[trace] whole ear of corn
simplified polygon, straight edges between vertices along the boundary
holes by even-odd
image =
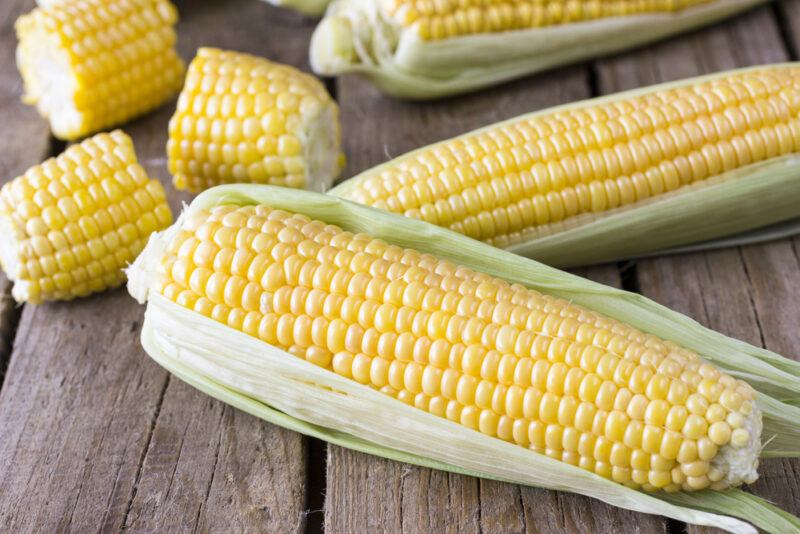
[[[125,280],[123,271],[144,247],[151,233],[166,228],[173,220],[161,183],[148,178],[143,168],[138,164],[131,139],[120,130],[108,134],[99,134],[32,168],[0,189],[0,265],[14,283],[13,296],[19,302],[38,303],[47,300],[67,300],[121,285]]]
[[[16,24],[18,38],[17,61],[25,86],[24,102],[37,106],[40,113],[49,120],[54,135],[64,140],[73,140],[125,122],[156,108],[178,92],[184,72],[184,64],[175,51],[177,11],[168,0],[126,0],[119,2],[106,2],[102,0],[62,0],[38,8],[19,18]]]
[[[129,272],[129,290],[139,301],[149,301],[143,336],[144,348],[158,361],[200,388],[281,424],[379,454],[501,479],[585,493],[616,505],[743,532],[751,531],[738,521],[670,504],[630,489],[690,491],[710,486],[719,489],[755,479],[762,423],[752,387],[721,370],[689,348],[695,342],[718,338],[723,359],[772,381],[784,396],[797,397],[797,365],[788,381],[775,363],[784,359],[754,350],[753,357],[729,349],[738,343],[691,323],[683,338],[667,340],[577,304],[559,293],[578,280],[571,276],[437,228],[323,195],[262,186],[224,186],[201,194],[175,226],[153,239]],[[767,529],[799,523],[742,494],[727,494],[757,508],[749,518]],[[798,409],[786,404],[776,411],[766,405],[767,420],[795,416]],[[677,313],[660,311],[654,331],[682,318]],[[719,511],[720,507],[702,491],[693,506]],[[625,293],[584,281],[595,299],[604,291],[621,296]],[[520,285],[517,272],[545,286]],[[284,415],[256,406],[258,400],[272,406]],[[607,302],[608,309],[625,310],[618,302]],[[448,447],[432,437],[447,435]],[[641,308],[637,320],[649,319]]]
[[[557,66],[613,53],[718,21],[759,4],[765,0],[683,0],[679,2],[656,0],[648,1],[624,0],[611,2],[593,1],[549,1],[525,0],[518,2],[491,1],[480,3],[422,0],[335,0],[313,35],[310,53],[312,67],[318,74],[329,76],[352,72],[365,75],[384,92],[401,98],[428,99],[475,90]]]
[[[252,55],[201,47],[190,66],[185,85],[178,102],[177,110],[170,122],[167,149],[170,170],[176,188],[199,192],[215,185],[234,182],[249,182],[279,185],[323,191],[328,188],[339,173],[343,157],[340,152],[340,131],[337,106],[319,80],[290,66],[275,63]]]
[[[715,74],[548,109],[499,123],[407,154],[365,172],[335,187],[330,194],[426,221],[555,266],[580,265],[620,259],[736,234],[798,217],[800,198],[800,93],[800,67],[792,63]],[[765,233],[764,238],[797,232],[796,224]],[[760,237],[752,234],[743,238],[751,242]]]

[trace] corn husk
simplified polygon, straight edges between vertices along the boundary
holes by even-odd
[[[770,532],[800,532],[800,520],[741,490],[685,494],[644,494],[583,470],[474,431],[406,405],[358,383],[294,357],[281,350],[182,307],[149,290],[164,248],[182,221],[154,238],[129,271],[129,292],[141,302],[148,302],[142,336],[143,347],[153,359],[188,383],[221,400],[278,425],[349,448],[405,462],[487,478],[583,494],[623,508],[668,516],[689,523],[720,527],[733,532],[756,532],[750,525],[731,516],[741,517]],[[191,212],[221,204],[267,204],[276,208],[299,212],[355,232],[365,232],[400,246],[409,247],[573,301],[694,350],[736,376],[747,378],[759,392],[759,406],[764,410],[766,450],[773,455],[800,456],[799,408],[771,397],[800,401],[800,364],[714,332],[643,297],[591,282],[434,226],[325,195],[267,186],[236,185],[216,187],[200,195],[187,210]],[[771,445],[780,442],[780,451]]]
[[[329,4],[329,0],[264,0],[275,6],[294,10],[305,15],[313,17],[318,17],[322,16]]]
[[[335,0],[312,36],[310,59],[313,70],[320,75],[331,76],[347,73],[357,73],[365,76],[384,92],[396,97],[412,99],[430,99],[476,90],[558,66],[615,53],[707,25],[731,16],[765,2],[765,0],[715,0],[672,13],[644,14],[489,34],[477,34],[432,41],[421,40],[414,32],[405,30],[390,19],[381,9],[381,3],[373,0]]]
[[[508,251],[561,268],[580,266],[668,253],[679,253],[756,243],[796,235],[800,230],[800,154],[790,154],[739,168],[643,201],[597,214],[583,214],[549,226],[541,233],[507,247]],[[545,115],[640,97],[647,94],[698,84],[744,72],[796,66],[800,63],[787,63],[733,70],[633,90],[545,109],[494,124],[456,137],[461,138]],[[366,171],[334,187],[329,194],[346,198],[359,183],[415,157],[418,153],[452,141],[451,139],[412,151]]]

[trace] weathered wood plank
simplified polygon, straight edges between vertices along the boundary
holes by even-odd
[[[120,528],[129,502],[140,460],[148,441],[162,391],[166,383],[166,374],[153,364],[144,365],[138,341],[141,313],[122,289],[102,295],[74,302],[25,307],[4,386],[0,395],[0,459],[0,477],[4,482],[0,488],[0,529],[9,532],[68,530],[82,532]]]
[[[411,466],[329,446],[325,528],[330,533],[369,532],[375,531],[400,532],[496,533],[501,532],[599,532],[620,530],[623,525],[636,524],[640,532],[664,532],[666,523],[663,519],[629,513],[586,498],[483,480]],[[338,96],[342,111],[345,148],[349,161],[346,177],[414,148],[529,111],[588,97],[589,89],[586,73],[582,69],[572,68],[522,81],[478,94],[445,101],[420,104],[401,102],[382,96],[374,87],[357,78],[345,77],[338,84]],[[580,270],[579,274],[618,284],[617,270],[613,266]]]
[[[3,156],[0,160],[0,186],[25,171],[29,167],[38,163],[48,155],[50,138],[48,125],[37,114],[35,110],[22,104],[20,100],[23,90],[14,59],[16,40],[13,24],[19,15],[30,10],[35,5],[33,0],[4,1],[0,6],[0,122],[3,126],[0,130],[0,145],[3,151]],[[11,285],[4,274],[0,273],[0,384],[10,353],[12,337],[19,319],[19,310],[14,304],[11,298]]]
[[[4,389],[0,394],[0,466],[0,531],[110,531],[124,528],[140,531],[258,531],[297,532],[304,526],[306,449],[303,437],[265,423],[211,399],[170,377],[144,354],[138,341],[143,310],[122,289],[75,302],[25,307]],[[189,59],[201,43],[261,53],[280,60],[305,64],[304,42],[311,30],[311,23],[261,2],[241,1],[222,3],[211,1],[182,3],[183,19],[179,28],[181,53]],[[138,155],[153,176],[163,179],[174,208],[184,199],[168,185],[164,157],[167,124],[174,104],[123,128],[134,138]]]
[[[639,283],[642,293],[721,332],[757,345],[762,345],[790,357],[796,357],[798,336],[795,325],[800,318],[797,283],[800,279],[795,245],[790,239],[770,244],[638,261]],[[787,53],[771,9],[763,8],[724,25],[639,52],[600,62],[598,66],[601,91],[605,93],[726,69],[787,60]],[[762,461],[762,478],[750,489],[796,515],[800,509],[800,489],[796,475],[800,470],[800,462],[793,460]],[[689,532],[704,532],[708,530],[689,526]]]

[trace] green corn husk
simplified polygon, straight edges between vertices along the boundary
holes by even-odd
[[[143,347],[153,359],[183,380],[214,397],[275,424],[349,448],[400,461],[487,478],[583,494],[623,508],[668,516],[689,523],[720,527],[733,532],[756,532],[750,525],[731,516],[741,517],[768,532],[800,532],[800,520],[741,490],[695,492],[691,494],[647,494],[630,489],[589,472],[480,433],[402,403],[369,388],[293,356],[262,341],[182,307],[149,290],[164,249],[183,220],[154,237],[129,271],[129,292],[142,303],[148,302],[142,336]],[[478,242],[436,226],[362,206],[327,195],[269,186],[229,185],[208,190],[195,199],[188,212],[224,204],[248,205],[262,204],[307,215],[354,232],[365,232],[394,244],[414,249],[575,302],[692,349],[736,376],[747,378],[759,392],[759,405],[764,413],[766,452],[772,456],[800,456],[800,409],[768,395],[797,402],[800,398],[800,364],[704,328],[692,320],[643,297],[598,284]],[[440,447],[444,435],[448,446]]]
[[[329,0],[264,0],[277,7],[291,9],[308,16],[319,17],[323,15],[329,4]]]
[[[800,154],[789,154],[739,168],[630,205],[595,214],[582,214],[552,225],[549,232],[508,246],[505,250],[561,268],[574,267],[670,253],[680,253],[757,243],[800,234]],[[410,160],[420,153],[455,140],[541,116],[639,97],[648,94],[702,83],[739,73],[800,66],[800,63],[785,63],[727,71],[628,91],[549,108],[490,125],[468,133],[415,150],[363,172],[331,189],[328,194],[350,199],[351,191],[363,181],[378,176],[386,169]]]
[[[426,41],[392,21],[382,9],[382,3],[374,0],[335,0],[312,36],[310,58],[312,69],[319,75],[332,76],[347,73],[357,73],[365,76],[384,92],[396,97],[411,99],[432,99],[476,90],[551,68],[625,50],[710,24],[763,3],[767,0],[715,0],[672,13],[643,14],[488,34],[476,34],[433,41]]]

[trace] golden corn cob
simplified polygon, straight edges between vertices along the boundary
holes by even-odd
[[[644,206],[687,190],[689,185],[713,181],[731,171],[745,171],[756,164],[800,151],[800,67],[777,66],[737,73],[696,84],[649,92],[629,98],[614,98],[540,113],[508,121],[410,153],[362,174],[331,192],[345,198],[435,224],[500,247],[513,247],[530,240],[554,234],[625,210]]]
[[[152,232],[165,229],[173,220],[161,183],[149,179],[144,170],[137,162],[132,140],[120,130],[107,134],[99,134],[67,149],[64,153],[29,169],[26,173],[0,188],[0,265],[14,283],[13,296],[19,302],[38,303],[47,300],[66,300],[118,286],[125,281],[123,269],[137,257]]]
[[[111,2],[100,0],[63,0],[38,8],[19,18],[16,24],[18,39],[17,62],[25,84],[25,102],[36,106],[41,114],[49,120],[54,135],[62,139],[73,140],[125,122],[158,107],[179,91],[184,71],[184,64],[175,51],[177,11],[168,0],[123,0]]]
[[[262,183],[323,191],[333,182],[341,167],[338,107],[318,80],[289,66],[275,63],[252,55],[201,47],[190,66],[185,85],[179,99],[177,111],[170,122],[167,148],[170,170],[175,188],[198,192],[218,184],[236,182]]]
[[[751,386],[724,373],[689,350],[565,301],[408,249],[404,249],[363,234],[356,235],[319,220],[262,205],[248,206],[223,205],[188,213],[157,261],[160,275],[151,289],[181,306],[246,333],[305,360],[380,391],[410,405],[635,488],[670,491],[728,487],[755,480],[762,423]]]

